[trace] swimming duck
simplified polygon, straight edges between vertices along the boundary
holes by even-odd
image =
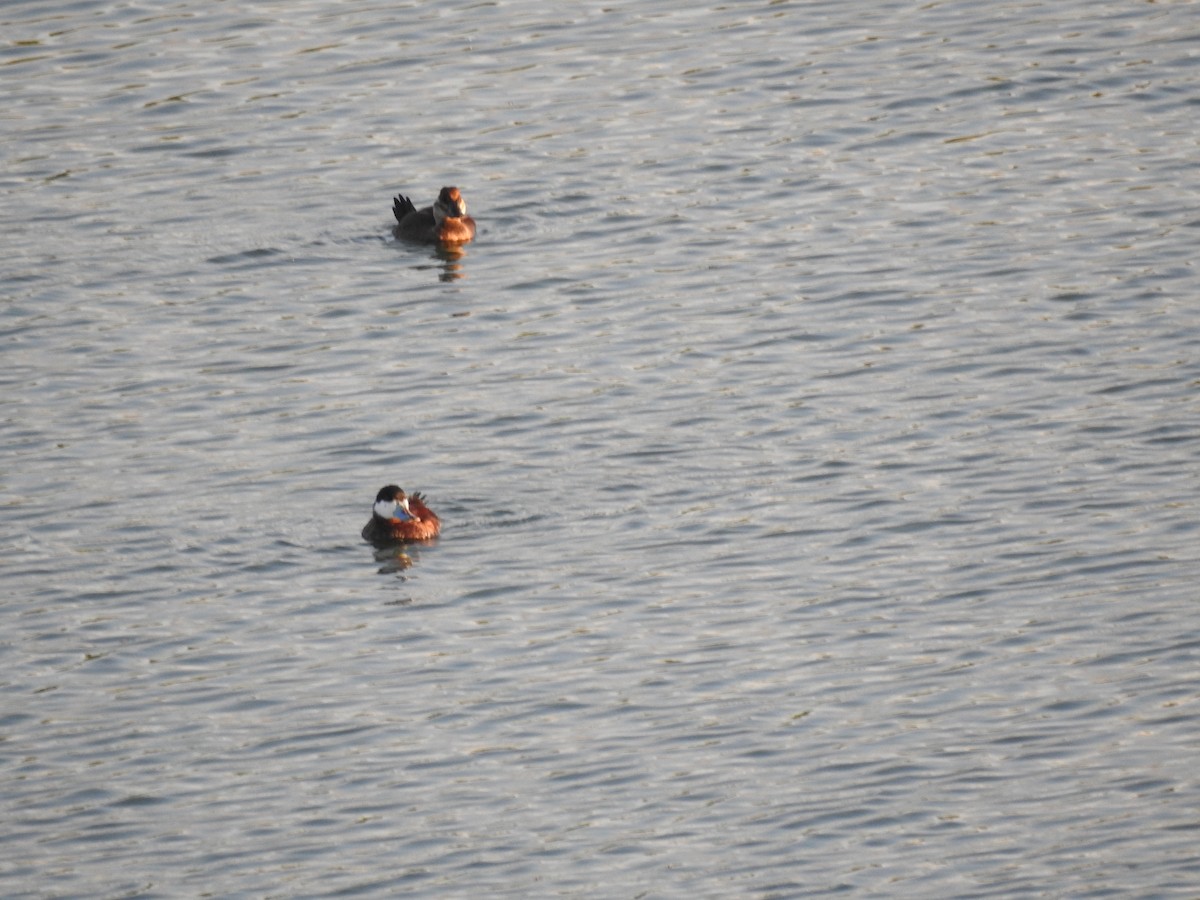
[[[424,499],[420,493],[415,493],[410,497],[397,485],[387,485],[377,493],[371,519],[362,530],[363,539],[373,544],[384,544],[401,542],[430,540],[440,534],[440,521],[437,515],[424,504]]]
[[[416,242],[461,244],[472,240],[476,232],[475,220],[466,214],[466,203],[457,187],[448,186],[442,188],[436,201],[430,206],[419,211],[408,197],[397,195],[394,199],[393,210],[397,223],[393,231],[397,238]]]

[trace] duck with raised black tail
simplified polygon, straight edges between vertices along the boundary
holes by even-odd
[[[440,535],[440,518],[424,503],[424,498],[419,492],[409,496],[397,485],[386,485],[377,493],[370,520],[362,530],[363,539],[377,546],[430,540]]]
[[[429,244],[464,244],[474,239],[476,232],[476,223],[467,213],[466,202],[457,187],[449,186],[442,188],[436,200],[431,206],[418,210],[411,199],[401,194],[394,197],[393,210],[397,223],[392,231],[398,239]]]

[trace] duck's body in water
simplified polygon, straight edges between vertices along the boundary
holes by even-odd
[[[437,515],[424,504],[424,499],[419,492],[409,496],[396,485],[387,485],[378,492],[370,520],[362,530],[363,539],[377,546],[398,543],[429,540],[440,535],[440,521]]]
[[[475,220],[466,214],[466,203],[457,187],[443,187],[434,203],[429,207],[418,210],[410,199],[402,194],[394,197],[393,210],[397,223],[392,231],[398,239],[423,243],[462,244],[474,239],[476,232]]]

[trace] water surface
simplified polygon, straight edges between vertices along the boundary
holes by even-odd
[[[1200,472],[1196,105],[1200,40],[1188,4],[958,3],[572,4],[196,3],[13,3],[2,10],[4,254],[0,266],[0,571],[4,584],[0,725],[1,885],[6,896],[880,896],[1194,896],[1197,885],[1197,476]],[[442,184],[459,184],[481,229],[458,257],[395,242],[388,225],[394,192],[428,203]],[[391,481],[426,493],[445,525],[437,544],[378,554],[358,538],[377,488]]]

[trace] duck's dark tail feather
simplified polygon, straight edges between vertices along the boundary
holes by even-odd
[[[397,222],[403,221],[404,217],[416,211],[415,205],[409,198],[399,193],[394,199],[393,210]]]

